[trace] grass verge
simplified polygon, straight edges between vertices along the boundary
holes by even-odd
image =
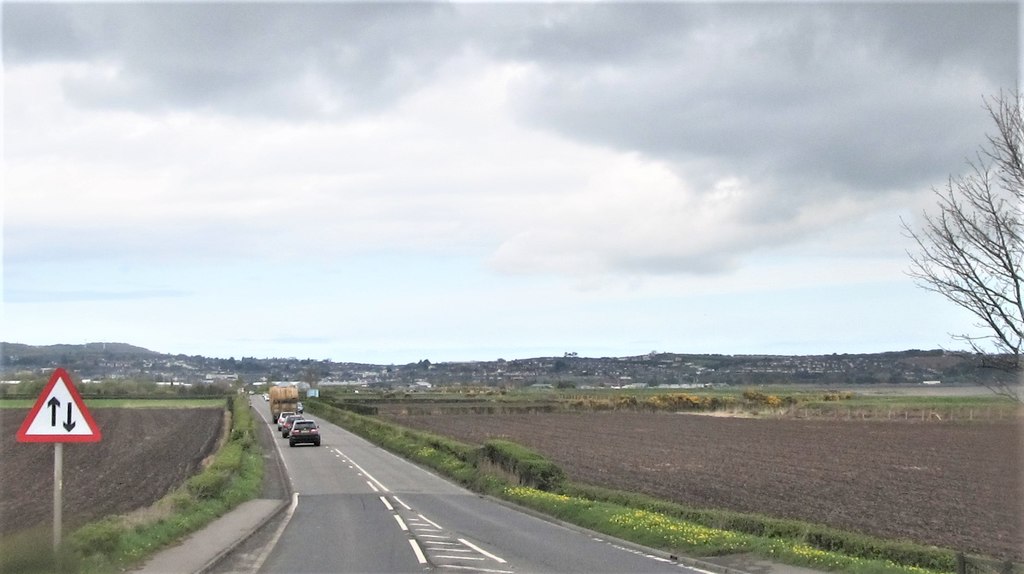
[[[39,573],[59,572],[89,574],[105,574],[123,571],[139,564],[156,552],[178,541],[185,536],[200,529],[241,503],[258,496],[261,488],[263,460],[255,434],[256,428],[246,397],[228,398],[227,407],[232,414],[230,431],[226,441],[206,468],[150,507],[132,514],[112,516],[84,525],[64,537],[62,547],[55,554],[49,528],[37,529],[7,537],[0,541],[0,572]]]
[[[708,557],[747,552],[771,561],[821,570],[854,574],[920,574],[958,571],[957,554],[952,550],[881,539],[802,522],[725,511],[693,509],[642,495],[570,483],[557,467],[532,451],[505,441],[490,441],[479,447],[414,430],[331,406],[324,401],[310,400],[306,410],[339,425],[372,442],[445,475],[470,488],[592,530],[677,555]]]

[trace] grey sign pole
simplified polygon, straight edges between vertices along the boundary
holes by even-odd
[[[57,553],[61,544],[62,530],[62,473],[63,468],[62,459],[63,443],[57,441],[54,445],[54,473],[53,496],[53,546],[55,554]]]

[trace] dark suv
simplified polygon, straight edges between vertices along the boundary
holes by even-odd
[[[301,419],[294,421],[289,434],[289,445],[293,448],[296,444],[307,443],[311,443],[316,446],[320,446],[321,442],[318,425],[315,421],[308,419]]]
[[[290,434],[290,430],[294,422],[298,420],[303,420],[304,416],[297,414],[293,414],[284,418],[281,427],[282,437],[288,438]]]

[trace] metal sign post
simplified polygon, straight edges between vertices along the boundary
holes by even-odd
[[[63,443],[58,442],[54,444],[54,477],[53,500],[54,507],[53,514],[53,546],[55,554],[58,551],[62,541],[62,494],[63,486],[62,482],[63,466]]]

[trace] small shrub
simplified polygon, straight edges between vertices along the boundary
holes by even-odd
[[[639,405],[638,401],[636,397],[631,395],[627,395],[618,397],[615,404],[615,409],[634,409]]]
[[[211,468],[198,475],[191,477],[186,483],[186,487],[192,495],[201,500],[208,500],[218,497],[224,490],[231,478],[229,470],[219,469]]]
[[[110,518],[89,524],[77,530],[71,538],[71,542],[76,551],[83,556],[98,554],[110,555],[118,551],[126,532],[125,526],[116,518]]]
[[[747,401],[755,405],[764,406],[771,408],[777,408],[783,406],[785,401],[774,395],[769,395],[759,391],[751,390],[747,390],[742,393],[743,398]]]
[[[193,507],[195,503],[195,499],[186,491],[179,491],[171,495],[170,500],[171,506],[178,511],[186,511]]]

